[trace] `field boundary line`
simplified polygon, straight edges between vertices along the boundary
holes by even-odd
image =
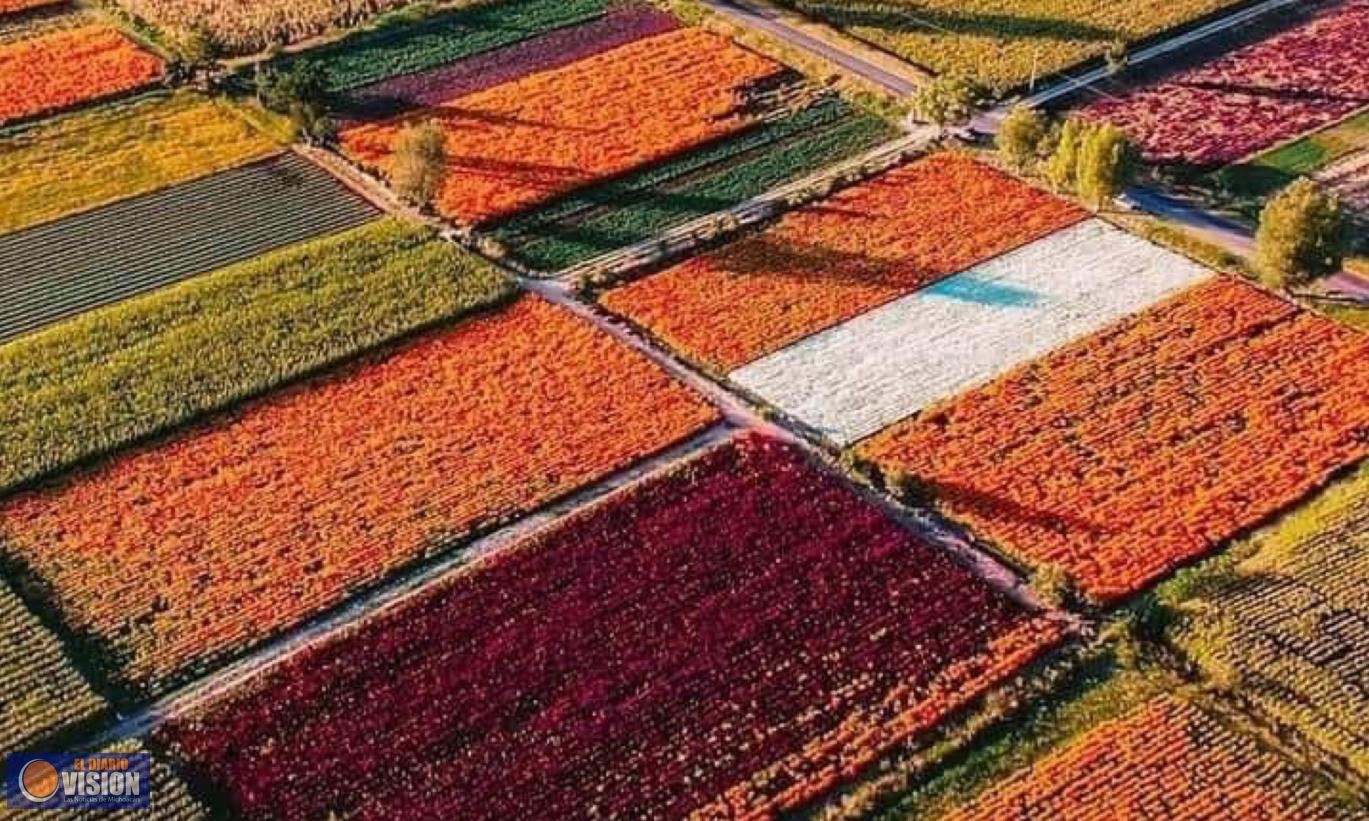
[[[727,423],[716,422],[684,440],[648,456],[600,480],[462,545],[458,544],[443,552],[439,558],[395,575],[370,591],[348,599],[330,610],[267,641],[239,659],[131,711],[89,738],[85,745],[93,750],[129,738],[144,738],[162,724],[226,694],[255,677],[289,661],[298,654],[356,630],[443,584],[477,561],[486,559],[646,481],[688,458],[730,441],[736,429]]]
[[[654,237],[540,277],[529,272],[526,278],[610,285],[639,270],[662,264],[686,255],[704,245],[729,239],[746,228],[763,223],[785,212],[828,197],[838,188],[856,184],[924,154],[944,134],[941,128],[923,125],[912,132],[861,154],[772,189],[732,207],[697,218],[659,233]],[[507,260],[499,260],[508,268]]]

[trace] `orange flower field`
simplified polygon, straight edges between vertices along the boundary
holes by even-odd
[[[778,74],[782,67],[719,36],[696,29],[682,29],[631,43],[559,69],[541,72],[383,123],[358,126],[341,134],[343,152],[364,166],[384,169],[398,134],[415,122],[435,120],[447,133],[448,173],[435,207],[445,216],[468,223],[479,223],[517,212],[575,188],[636,168],[747,127],[752,122],[739,107],[741,90],[750,83]]]
[[[1078,221],[1085,216],[1079,208],[957,153],[940,153],[848,189],[821,204],[790,213],[770,229],[606,294],[602,304],[653,332],[671,346],[714,369],[726,372],[881,304]]]
[[[1219,277],[1084,340],[1065,347],[990,384],[964,394],[874,438],[861,450],[891,472],[911,474],[936,497],[946,512],[1028,563],[1063,567],[1089,596],[1106,604],[1123,598],[1304,496],[1339,469],[1369,454],[1369,338],[1242,283]]]
[[[0,503],[0,531],[6,551],[41,581],[68,628],[105,646],[104,670],[119,683],[154,692],[180,677],[339,603],[349,594],[470,534],[529,511],[690,435],[718,418],[715,410],[643,358],[577,318],[536,298],[526,297],[505,310],[420,338],[398,350],[260,400],[212,423]]]
[[[66,0],[0,0],[0,16],[44,7],[58,5]]]
[[[969,805],[947,816],[944,821],[1008,821],[1049,818],[1055,821],[1093,821],[1097,819],[1246,819],[1310,821],[1343,817],[1316,795],[1314,787],[1271,754],[1229,730],[1208,714],[1174,697],[1162,696],[1124,717],[1100,725],[1075,744],[989,790]]]
[[[57,31],[24,40],[0,45],[0,123],[59,110],[82,103],[130,91],[157,81],[164,75],[164,65],[160,58],[140,48],[114,29],[100,24]]]

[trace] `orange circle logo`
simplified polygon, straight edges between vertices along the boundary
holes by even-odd
[[[27,763],[20,772],[20,788],[22,793],[27,800],[38,803],[45,802],[56,794],[59,781],[57,771],[53,765],[43,760],[34,760]]]

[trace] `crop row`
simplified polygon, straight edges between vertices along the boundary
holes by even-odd
[[[863,445],[862,452],[895,473],[913,476],[950,514],[1005,550],[1034,564],[1063,568],[1090,597],[1105,603],[1120,600],[1306,495],[1339,469],[1369,454],[1369,373],[1363,368],[1369,341],[1359,334],[1237,281],[1219,277],[927,411]]]
[[[384,168],[398,134],[415,121],[432,120],[447,133],[448,167],[435,207],[445,216],[469,223],[483,222],[543,203],[569,191],[629,171],[747,127],[752,122],[737,101],[744,86],[779,73],[779,65],[700,29],[682,29],[637,41],[555,70],[542,72],[394,120],[347,129],[340,137],[344,153],[365,166]]]
[[[884,303],[1084,218],[1083,210],[957,153],[940,153],[843,191],[821,203],[789,213],[771,228],[605,294],[603,305],[643,326],[680,351],[718,371],[731,370]]]
[[[901,298],[734,371],[728,378],[842,445],[853,443],[927,407],[1097,330],[1209,276],[1210,272],[1193,262],[1095,219],[1060,231],[979,266]]]
[[[359,225],[376,217],[377,211],[331,176],[293,152],[275,158],[223,172],[0,237],[0,257],[7,261],[0,279],[10,287],[0,303],[0,341],[65,318],[207,272],[298,242]]]
[[[350,594],[477,531],[519,515],[679,441],[717,418],[715,411],[638,354],[562,310],[529,296],[494,314],[477,317],[253,402],[163,441],[131,451],[0,502],[0,529],[7,554],[41,582],[68,628],[104,647],[100,662],[114,683],[152,692],[339,603]]]
[[[726,209],[809,172],[857,154],[893,136],[893,129],[881,120],[852,110],[848,105],[834,98],[624,179],[597,186],[498,227],[495,233],[525,264],[544,270],[555,270],[587,260],[599,254],[649,239],[662,231],[701,216]]]
[[[510,295],[510,287],[494,269],[424,231],[389,220],[284,250],[62,323],[0,347],[0,425],[8,433],[0,443],[0,489],[8,488],[184,422],[411,331],[496,303]]]
[[[226,105],[184,92],[170,97],[141,98],[117,107],[77,114],[0,138],[0,233],[21,229],[73,213],[153,191],[262,158],[277,150],[277,146],[226,109]]]
[[[758,815],[793,806],[859,771],[878,753],[926,729],[1010,675],[1061,636],[1056,623],[1025,611],[780,442],[746,436],[652,479],[496,555],[380,618],[294,658],[191,716],[177,719],[160,734],[245,817],[315,818],[330,811],[390,818],[685,817],[693,811]],[[422,770],[421,788],[407,776]]]
[[[1309,737],[1361,777],[1369,777],[1369,614],[1365,591],[1369,586],[1369,472],[1361,470],[1355,477],[1333,487],[1273,527],[1250,537],[1210,563],[1191,569],[1160,589],[1162,600],[1172,605],[1180,617],[1172,634],[1173,641],[1217,681],[1232,686],[1267,715]]]
[[[938,73],[972,76],[1001,93],[1103,54],[1119,45],[1142,40],[1235,4],[1236,0],[1134,0],[1122,4],[1089,0],[847,0],[786,0],[789,4]]]
[[[60,641],[39,622],[4,581],[0,581],[0,750],[13,751],[31,748],[32,744],[65,727],[98,714],[106,705],[73,666]]]
[[[140,48],[113,28],[101,25],[91,25],[56,31],[9,43],[0,43],[0,124],[71,107],[83,103],[128,92],[154,83],[163,77],[164,65],[160,58]]]
[[[1158,82],[1094,102],[1083,109],[1085,116],[1114,122],[1133,134],[1150,161],[1199,165],[1219,165],[1230,163],[1296,135],[1335,122],[1369,103],[1369,0],[1343,0],[1299,26]]]
[[[1101,818],[1179,818],[1206,821],[1225,819],[1285,819],[1303,821],[1328,821],[1347,817],[1324,799],[1313,785],[1251,739],[1225,727],[1217,718],[1176,697],[1162,696],[1131,713],[1099,725],[1074,744],[997,785],[966,806],[943,816],[948,821],[1006,821],[1047,818],[1063,821],[1088,821]]]
[[[556,69],[634,41],[678,28],[676,18],[659,10],[643,6],[627,6],[610,12],[584,24],[564,27],[466,58],[444,63],[440,67],[399,76],[359,88],[347,96],[365,111],[422,106],[436,106],[446,101],[490,88],[537,72]],[[459,42],[469,43],[470,34]]]

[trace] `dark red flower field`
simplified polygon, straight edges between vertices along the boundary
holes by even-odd
[[[781,444],[744,437],[492,558],[340,639],[307,651],[199,713],[173,722],[160,734],[247,817],[490,818],[679,817],[696,810],[738,813],[789,808],[852,776],[884,749],[935,724],[1011,674],[1061,636],[1057,623],[1027,612]]]

